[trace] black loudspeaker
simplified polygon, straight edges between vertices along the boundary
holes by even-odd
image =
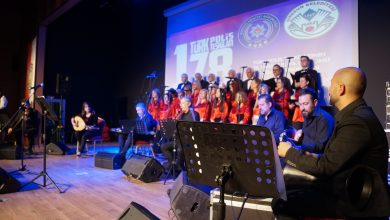
[[[188,178],[186,172],[182,172],[177,178],[174,185],[169,194],[172,209],[179,220],[182,219],[184,220],[189,219],[209,219],[210,211],[210,199],[209,195],[193,186],[189,185]]]
[[[122,168],[123,165],[125,161],[125,158],[119,154],[106,152],[98,152],[95,156],[95,167],[99,167],[102,168],[111,169],[113,170]]]
[[[159,181],[162,174],[163,174],[164,170],[163,166],[156,160],[153,158],[135,154],[133,154],[125,163],[122,168],[122,171],[125,175],[134,177],[135,178],[147,183],[150,182]]]
[[[20,152],[21,152],[20,146],[16,146],[15,144],[11,143],[3,143],[5,144],[0,144],[0,159],[3,159],[16,160],[21,158]]]
[[[61,74],[57,74],[56,83],[56,94],[61,96],[65,96],[69,95],[71,87],[70,84],[70,76],[68,75]]]
[[[16,179],[11,176],[4,170],[0,167],[0,194],[2,194],[16,192],[20,189],[21,185]]]
[[[152,213],[144,207],[135,202],[131,202],[130,204],[119,217],[118,220],[159,220],[159,218],[157,217]]]
[[[58,142],[57,144],[53,143],[49,143],[47,146],[47,154],[52,155],[63,155],[70,151],[70,149],[62,142]]]

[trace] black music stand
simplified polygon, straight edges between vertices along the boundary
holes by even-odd
[[[149,135],[149,131],[148,130],[145,122],[141,120],[135,120],[135,128],[134,133],[146,135]]]
[[[43,165],[43,170],[34,178],[29,182],[22,186],[21,188],[23,188],[36,180],[40,177],[42,176],[43,178],[43,184],[38,184],[43,187],[47,187],[46,181],[46,177],[50,180],[60,193],[64,193],[63,192],[48,174],[46,170],[47,149],[46,142],[46,120],[48,119],[56,121],[58,120],[58,118],[54,111],[52,110],[50,106],[46,101],[44,97],[37,97],[35,100],[41,108],[43,113],[43,128],[44,126],[43,135],[44,144]]]
[[[176,145],[176,125],[177,121],[172,119],[164,119],[166,120],[161,120],[161,129],[164,137],[168,140],[172,140],[173,142],[173,146],[172,153],[173,157],[170,165],[169,166],[167,174],[165,176],[164,185],[165,185],[168,178],[171,174],[172,172],[172,177],[175,178],[176,176],[176,169],[175,171],[176,163],[177,150]]]
[[[225,215],[226,205],[224,201],[224,192],[233,193],[237,192],[246,193],[250,196],[280,198],[286,199],[286,192],[280,162],[275,145],[275,141],[272,132],[267,128],[259,126],[232,124],[227,124],[204,122],[193,122],[179,121],[177,124],[178,133],[185,157],[186,168],[190,181],[195,184],[202,184],[221,188],[219,203],[214,208],[217,214],[217,219],[224,219]]]

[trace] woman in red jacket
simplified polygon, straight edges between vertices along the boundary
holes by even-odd
[[[159,89],[155,88],[152,92],[152,96],[148,106],[148,112],[152,115],[153,119],[158,120],[160,119],[159,113],[162,108],[163,100],[162,102],[161,97]]]
[[[200,91],[197,99],[197,103],[195,105],[194,110],[198,112],[200,117],[200,121],[209,121],[210,117],[210,112],[211,108],[210,103],[208,100],[208,90],[204,89],[203,89],[201,90]]]
[[[226,95],[225,89],[221,88],[220,88],[216,90],[215,98],[212,106],[210,120],[212,122],[226,122],[227,120],[229,109],[228,103],[226,102],[225,93]]]
[[[239,124],[248,124],[250,120],[251,116],[251,110],[250,105],[245,92],[241,91],[236,94],[236,98],[235,99],[232,103],[232,107],[229,116],[229,121],[230,123]]]
[[[273,99],[275,103],[275,108],[283,113],[287,121],[289,118],[289,103],[290,93],[285,87],[285,83],[283,79],[279,78],[276,83],[276,87],[275,91],[272,96]]]
[[[168,93],[164,94],[164,95],[162,107],[159,114],[160,116],[159,120],[164,120],[170,118],[171,118],[172,112],[171,114],[172,108],[171,110],[172,97],[170,93]]]

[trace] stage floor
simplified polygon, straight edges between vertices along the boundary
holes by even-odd
[[[161,219],[169,219],[169,213],[170,205],[167,190],[173,186],[173,180],[168,180],[165,186],[162,181],[151,183],[146,183],[133,179],[127,179],[125,175],[120,170],[111,170],[94,167],[94,157],[79,158],[74,155],[57,156],[55,155],[48,155],[47,160],[47,173],[66,193],[60,193],[52,184],[45,188],[41,188],[38,184],[32,183],[17,193],[0,194],[0,219],[31,219],[116,219],[132,201],[134,201],[144,206]],[[16,171],[20,165],[20,160],[0,160],[0,167],[7,171],[24,185],[35,177],[38,172],[42,171],[43,161],[43,154],[29,156],[25,161],[28,171]],[[117,146],[104,144],[105,145],[97,147],[97,151],[117,151]],[[38,183],[42,183],[43,178],[40,176]]]

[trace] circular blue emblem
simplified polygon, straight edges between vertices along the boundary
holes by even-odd
[[[279,32],[280,28],[280,24],[278,19],[274,15],[266,13],[257,14],[247,19],[241,26],[238,35],[239,41],[244,47],[249,48],[259,48],[265,46],[275,38]]]
[[[319,37],[330,31],[335,25],[339,17],[339,10],[335,5],[330,2],[322,0],[318,0],[316,1],[309,1],[298,6],[291,11],[286,18],[284,25],[285,31],[292,37],[299,39],[310,39],[314,38]]]

